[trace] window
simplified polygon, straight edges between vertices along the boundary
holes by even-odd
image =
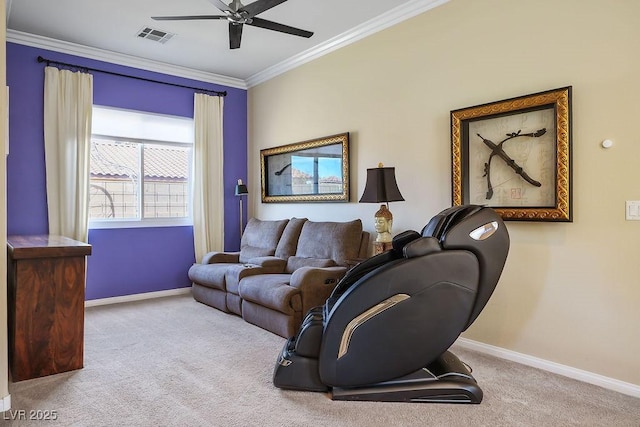
[[[90,165],[90,185],[89,218],[91,228],[135,227],[191,224],[190,205],[190,184],[193,137],[193,119],[94,106],[93,111]]]

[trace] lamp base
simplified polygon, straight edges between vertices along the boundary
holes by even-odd
[[[392,249],[393,247],[391,242],[374,242],[374,255],[376,255]]]

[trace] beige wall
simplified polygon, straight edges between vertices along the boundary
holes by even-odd
[[[493,298],[471,329],[464,334],[467,338],[632,383],[640,383],[640,221],[624,221],[625,200],[640,200],[639,170],[640,156],[640,25],[640,3],[636,0],[452,0],[442,6],[295,69],[249,90],[249,188],[260,189],[259,153],[261,149],[347,131],[351,132],[352,154],[352,204],[261,204],[258,190],[250,193],[250,214],[265,219],[304,215],[313,220],[362,218],[371,232],[376,205],[355,203],[364,189],[366,169],[380,163],[396,167],[397,182],[406,200],[389,205],[394,215],[394,232],[421,228],[431,216],[451,204],[449,114],[451,110],[570,85],[573,89],[573,223],[508,223],[512,244],[505,271]],[[599,143],[608,138],[615,142],[607,151]]]

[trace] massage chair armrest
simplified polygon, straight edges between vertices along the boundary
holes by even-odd
[[[203,256],[202,264],[227,263],[239,263],[240,252],[209,252]]]
[[[284,273],[286,266],[287,261],[281,258],[273,256],[265,256],[261,257],[250,258],[246,264],[255,265],[261,267],[263,273],[275,274]]]
[[[406,258],[413,258],[427,255],[431,253],[443,251],[438,239],[434,237],[421,237],[406,244],[403,249],[403,256]]]

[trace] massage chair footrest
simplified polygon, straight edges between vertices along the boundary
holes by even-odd
[[[482,401],[483,393],[472,376],[467,366],[454,355],[447,351],[441,356],[428,366],[413,373],[397,379],[360,387],[348,388],[333,387],[332,392],[332,400],[349,400],[403,402],[461,403],[472,403],[477,404]]]

